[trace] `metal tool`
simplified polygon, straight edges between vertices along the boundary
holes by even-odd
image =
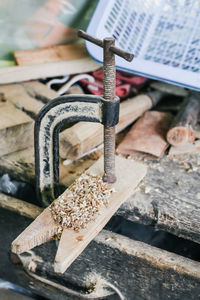
[[[129,61],[133,60],[133,55],[119,49],[114,46],[115,41],[114,38],[106,38],[102,41],[91,36],[82,31],[78,31],[78,35],[99,46],[104,49],[104,93],[103,97],[90,95],[68,95],[59,97],[53,100],[43,107],[36,118],[35,127],[35,167],[37,192],[42,204],[47,207],[55,198],[56,188],[59,181],[59,132],[62,126],[68,122],[80,121],[99,122],[104,125],[104,173],[103,180],[109,183],[113,183],[116,181],[115,172],[115,126],[118,122],[119,118],[119,100],[115,95],[115,60],[114,55],[116,54]]]
[[[133,55],[118,48],[114,46],[115,44],[115,39],[111,37],[103,39],[103,41],[95,38],[80,30],[78,32],[78,36],[103,48],[104,49],[103,64],[103,83],[104,93],[103,97],[106,101],[115,103],[114,102],[118,101],[115,94],[116,79],[115,60],[115,54],[123,58],[129,62],[133,60]],[[115,172],[115,126],[104,125],[104,173],[103,180],[109,183],[113,183],[116,181]]]

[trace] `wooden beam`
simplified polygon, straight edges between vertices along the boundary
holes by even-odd
[[[0,207],[17,213],[23,216],[28,217],[34,219],[40,214],[41,214],[43,210],[44,209],[40,207],[30,203],[26,201],[23,201],[13,197],[6,195],[7,194],[0,193]]]
[[[18,84],[12,84],[8,85],[0,85],[0,93],[4,94],[6,99],[10,102],[16,106],[20,108],[28,113],[32,114],[33,116],[37,114],[43,106],[44,104],[28,94],[26,90],[22,85]]]
[[[17,66],[2,68],[0,70],[0,84],[14,83],[19,82],[42,78],[59,76],[66,75],[70,75],[78,73],[85,73],[93,71],[99,68],[101,66],[95,62],[91,58],[87,57],[84,58],[68,61],[51,62],[49,63],[33,65],[34,66]]]
[[[18,109],[8,100],[5,95],[6,102],[0,101],[0,116],[1,114],[0,121],[0,156],[23,149],[32,145],[33,130],[33,126],[32,119],[23,112]]]
[[[0,146],[0,156],[21,150],[34,145],[34,123],[33,119],[43,106],[44,104],[42,101],[45,96],[46,101],[48,101],[56,96],[55,92],[47,88],[44,84],[37,82],[32,83],[25,83],[24,85],[20,84],[4,85],[0,86],[0,95],[2,95],[2,102],[0,99],[0,112],[1,116],[0,121],[0,137],[1,141]],[[37,99],[34,97],[37,96]]]
[[[82,44],[70,44],[66,45],[59,45],[51,47],[41,49],[29,50],[19,50],[14,52],[14,57],[18,65],[22,66],[43,64],[45,63],[62,61],[66,61],[78,59],[88,56],[85,46]]]

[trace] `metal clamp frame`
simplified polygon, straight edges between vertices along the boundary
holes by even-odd
[[[114,100],[116,102],[108,101],[99,96],[77,95],[68,95],[56,98],[44,106],[36,117],[34,134],[35,140],[35,166],[37,193],[42,205],[46,206],[50,204],[55,198],[56,191],[55,191],[59,181],[59,133],[62,126],[67,123],[77,121],[97,122],[107,126],[114,126],[118,123],[119,113],[119,99]]]

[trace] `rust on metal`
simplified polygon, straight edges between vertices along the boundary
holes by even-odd
[[[98,46],[102,47],[104,51],[103,62],[103,75],[104,97],[105,101],[112,101],[112,102],[116,101],[115,93],[116,81],[115,54],[121,57],[130,62],[134,58],[133,54],[131,54],[116,47],[115,46],[115,39],[112,37],[107,37],[102,40],[93,37],[81,30],[78,31],[78,36],[93,43]],[[103,180],[109,183],[113,183],[116,181],[115,170],[115,126],[104,126],[104,173]]]

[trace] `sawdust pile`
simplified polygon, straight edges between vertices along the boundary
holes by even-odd
[[[88,223],[96,217],[99,212],[99,210],[102,205],[107,206],[109,197],[114,190],[106,183],[102,179],[100,176],[96,176],[85,173],[77,179],[60,197],[51,204],[49,208],[54,219],[56,223],[60,224],[60,228],[59,231],[62,232],[63,228],[71,228],[77,231],[82,228],[85,228]]]

